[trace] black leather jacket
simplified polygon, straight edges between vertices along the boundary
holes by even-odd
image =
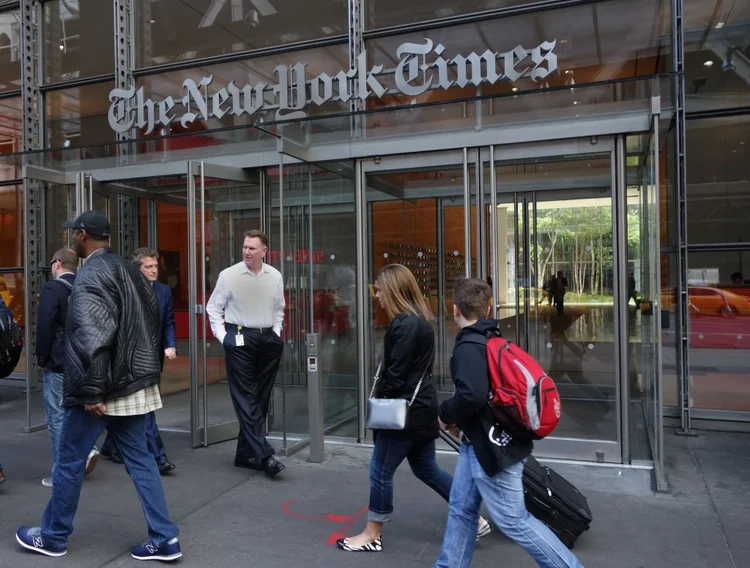
[[[384,351],[382,372],[376,395],[385,398],[402,398],[410,400],[421,378],[424,374],[423,382],[413,404],[409,409],[406,429],[399,431],[377,431],[378,435],[385,433],[390,436],[400,437],[404,436],[416,443],[432,440],[438,437],[438,400],[436,387],[432,375],[432,368],[434,360],[435,339],[433,328],[424,317],[402,314],[395,317],[389,326],[384,339]]]
[[[159,352],[159,309],[152,287],[136,267],[107,247],[92,254],[78,273],[69,300],[66,328],[67,340],[63,397],[63,406],[101,403],[131,394],[160,381]]]

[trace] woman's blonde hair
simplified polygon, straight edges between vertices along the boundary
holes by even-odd
[[[375,288],[380,292],[383,306],[389,319],[393,320],[398,314],[407,314],[420,315],[429,320],[433,318],[431,310],[420,290],[416,279],[410,270],[401,264],[390,264],[380,269],[375,282]]]

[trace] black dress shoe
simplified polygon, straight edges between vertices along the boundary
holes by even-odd
[[[158,464],[159,473],[162,475],[165,475],[173,471],[176,467],[175,465],[167,460],[165,460]]]
[[[285,465],[277,460],[272,456],[265,461],[263,470],[270,478],[278,474],[285,469]]]
[[[235,457],[234,465],[237,467],[241,467],[257,471],[264,471],[264,461],[257,458],[247,458]]]

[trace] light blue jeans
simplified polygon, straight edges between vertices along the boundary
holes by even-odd
[[[58,449],[61,431],[64,415],[64,410],[61,405],[63,394],[63,374],[50,371],[44,371],[43,376],[43,394],[47,427],[49,433],[52,451],[53,465],[53,471],[58,458]]]
[[[471,563],[475,545],[480,505],[484,499],[492,519],[504,534],[525,549],[541,568],[582,568],[581,564],[565,545],[542,523],[528,512],[525,505],[522,481],[523,461],[502,471],[493,477],[487,475],[478,461],[472,446],[463,443],[454,475],[450,496],[449,515],[440,555],[434,567],[439,568],[467,568]]]

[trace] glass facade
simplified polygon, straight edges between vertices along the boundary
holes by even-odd
[[[386,321],[366,290],[380,266],[399,260],[414,269],[434,310],[439,347],[436,377],[443,393],[451,392],[447,364],[454,333],[450,316],[450,290],[455,276],[468,273],[492,280],[498,319],[556,376],[567,410],[559,438],[538,446],[547,455],[629,463],[660,459],[662,416],[679,410],[682,418],[748,420],[750,372],[740,351],[748,341],[747,314],[750,248],[744,216],[750,194],[748,160],[750,56],[745,39],[750,27],[748,6],[701,0],[664,0],[611,0],[541,4],[519,0],[471,0],[406,6],[390,0],[314,0],[292,8],[274,0],[247,3],[212,0],[51,0],[33,4],[39,17],[27,23],[17,4],[0,5],[0,217],[4,242],[0,262],[6,293],[20,319],[32,305],[49,255],[69,240],[59,224],[85,206],[104,208],[112,219],[114,243],[123,254],[145,244],[161,251],[162,280],[174,290],[180,357],[166,366],[163,387],[169,401],[159,422],[192,432],[196,446],[228,437],[235,426],[226,392],[222,354],[195,308],[206,301],[219,270],[238,259],[238,234],[261,225],[271,236],[270,262],[284,271],[287,290],[286,349],[268,423],[290,451],[309,434],[309,422],[320,414],[327,434],[366,440],[362,407]],[[324,403],[319,413],[307,406],[305,335],[320,334]],[[570,282],[561,319],[543,289],[546,279],[560,270]],[[23,54],[38,55],[39,73],[22,73]],[[28,23],[42,41],[26,45],[19,31]],[[34,398],[28,427],[42,423],[43,409]],[[31,397],[39,397],[33,365],[26,377]],[[23,221],[43,227],[41,238],[31,239]],[[686,150],[686,172],[680,171],[677,148]]]

